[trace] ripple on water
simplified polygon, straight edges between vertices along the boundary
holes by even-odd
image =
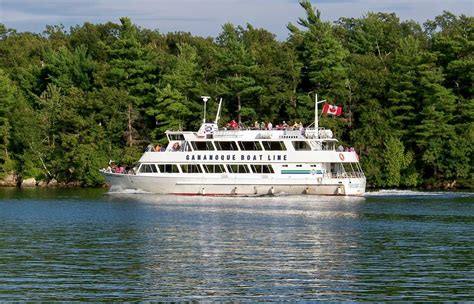
[[[0,300],[21,301],[160,301],[198,300],[293,301],[337,301],[341,300],[384,301],[469,300],[473,298],[474,282],[473,265],[474,210],[464,195],[370,195],[365,198],[347,198],[292,196],[247,198],[216,198],[159,196],[144,194],[99,195],[87,197],[63,194],[57,199],[51,196],[41,200],[18,196],[0,203]]]

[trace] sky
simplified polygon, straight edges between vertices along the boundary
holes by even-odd
[[[64,25],[67,30],[72,26],[81,25],[85,22],[100,23],[111,21],[119,24],[119,18],[125,16],[130,17],[132,22],[143,28],[147,28],[153,30],[157,29],[162,33],[181,31],[190,32],[194,35],[216,37],[221,31],[223,24],[227,22],[244,26],[248,23],[257,28],[263,28],[277,35],[278,39],[283,40],[288,37],[288,31],[286,27],[289,22],[296,23],[299,17],[304,17],[305,13],[296,0],[134,0],[0,0],[0,22],[20,32],[27,31],[40,33],[44,30],[46,25]],[[395,12],[401,20],[414,20],[420,23],[433,19],[445,10],[458,15],[464,14],[469,16],[473,16],[474,6],[474,0],[312,0],[313,6],[321,11],[322,20],[335,21],[341,17],[362,17],[369,12]]]

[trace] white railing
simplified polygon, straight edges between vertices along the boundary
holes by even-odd
[[[330,173],[326,173],[325,176],[327,178],[341,178],[339,179],[346,178],[361,178],[365,177],[364,173],[360,172],[342,172],[338,173],[332,172]]]

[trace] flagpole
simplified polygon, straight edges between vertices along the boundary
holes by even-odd
[[[314,121],[316,134],[316,139],[320,138],[319,137],[318,124],[318,94],[315,94],[315,117]]]
[[[319,139],[319,135],[318,116],[318,104],[324,102],[326,102],[326,100],[318,101],[318,94],[315,94],[315,117],[314,122],[316,134],[316,139]]]

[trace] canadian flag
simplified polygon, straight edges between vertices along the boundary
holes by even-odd
[[[325,103],[323,108],[322,113],[330,114],[331,115],[340,116],[342,113],[342,107],[328,104],[329,103]]]

